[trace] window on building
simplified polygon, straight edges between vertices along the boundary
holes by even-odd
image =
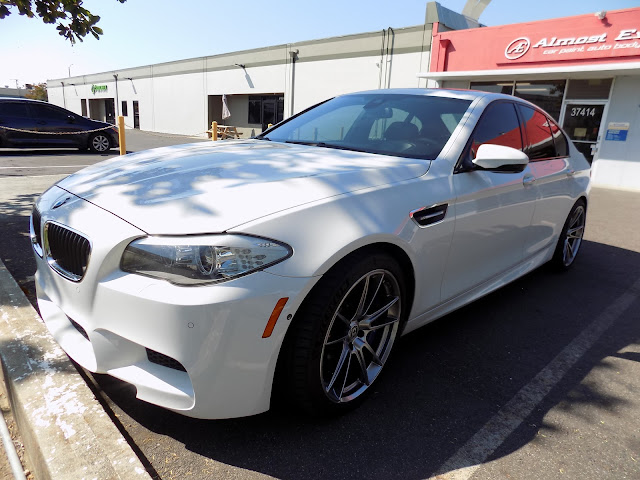
[[[520,98],[527,100],[541,108],[547,112],[557,121],[559,120],[566,83],[566,80],[544,80],[542,81],[530,81],[516,82],[515,86],[514,95]]]
[[[559,120],[566,83],[566,80],[546,80],[542,81],[516,81],[480,82],[470,82],[470,89],[494,93],[511,94],[529,101],[546,111],[557,121]]]
[[[471,82],[470,89],[494,93],[509,94],[509,95],[513,94],[514,81],[506,81],[504,82]]]
[[[128,116],[128,106],[127,101],[122,101],[122,115],[124,116]]]
[[[549,119],[542,113],[529,107],[522,105],[518,105],[522,114],[523,118],[529,146],[528,155],[531,161],[556,157],[556,149]]]
[[[84,117],[88,117],[87,100],[88,99],[82,99],[81,102],[81,115]]]
[[[566,97],[566,99],[576,99],[580,100],[587,99],[598,99],[605,100],[609,98],[612,82],[614,80],[610,79],[597,79],[575,80],[569,80]]]
[[[248,123],[256,125],[257,124],[261,125],[263,129],[269,124],[275,124],[281,122],[284,116],[284,97],[280,95],[265,95],[263,96],[249,96]]]

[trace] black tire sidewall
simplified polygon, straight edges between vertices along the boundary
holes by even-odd
[[[554,254],[550,263],[553,269],[557,271],[565,271],[573,266],[581,248],[578,251],[569,265],[564,265],[564,246],[570,221],[576,210],[580,207],[584,208],[585,222],[586,220],[586,212],[587,210],[586,203],[583,199],[579,199],[573,206],[566,218],[564,225],[558,240]]]
[[[351,410],[363,402],[370,394],[372,390],[371,386],[357,398],[347,403],[336,403],[330,400],[323,390],[320,374],[320,362],[325,336],[338,306],[353,284],[373,270],[382,269],[389,271],[395,278],[399,286],[401,298],[401,317],[391,354],[406,322],[408,308],[405,281],[400,265],[391,257],[382,253],[349,256],[324,276],[312,291],[296,314],[290,331],[283,347],[286,358],[282,359],[289,364],[282,369],[286,372],[284,381],[281,385],[295,405],[310,414],[323,416],[340,414]],[[373,383],[378,382],[382,372],[380,373]]]

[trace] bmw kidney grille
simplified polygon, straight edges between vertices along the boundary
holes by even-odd
[[[53,222],[47,222],[44,227],[44,248],[47,261],[52,268],[58,273],[64,277],[72,281],[79,282],[83,277],[86,271],[89,261],[91,250],[91,243],[86,237],[68,228]]]

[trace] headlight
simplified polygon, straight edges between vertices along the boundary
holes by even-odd
[[[197,285],[227,281],[271,266],[291,256],[292,250],[288,245],[268,239],[243,235],[206,235],[206,236],[172,237],[147,237],[133,241],[126,247],[121,262],[121,270],[128,272],[163,279],[178,285]]]

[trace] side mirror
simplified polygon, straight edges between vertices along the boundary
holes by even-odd
[[[523,152],[514,148],[506,146],[490,144],[482,144],[477,151],[476,158],[471,161],[476,165],[487,170],[499,171],[520,172],[525,168],[529,161],[528,156]]]

